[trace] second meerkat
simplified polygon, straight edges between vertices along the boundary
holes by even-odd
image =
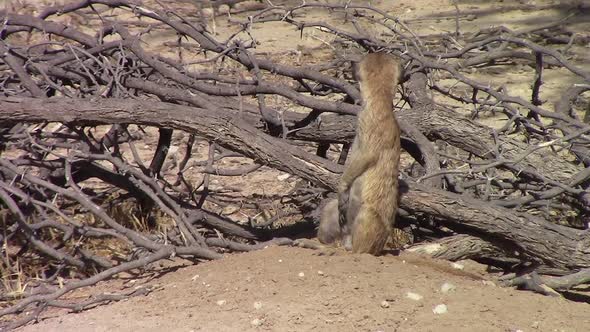
[[[393,99],[400,75],[400,64],[394,57],[385,53],[373,53],[368,55],[358,64],[357,71],[364,107],[358,115],[357,130],[351,158],[341,178],[338,190],[340,223],[344,232],[348,229],[352,236],[352,251],[356,253],[368,253],[377,255],[381,253],[392,230],[392,226],[398,206],[398,182],[400,151],[400,129],[393,110]],[[348,220],[346,215],[351,185],[362,175],[360,206],[353,221]]]

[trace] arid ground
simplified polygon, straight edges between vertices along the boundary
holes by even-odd
[[[158,289],[146,296],[137,297],[75,314],[56,313],[36,324],[25,327],[22,331],[265,331],[586,331],[590,323],[590,304],[573,302],[526,292],[494,286],[485,272],[485,268],[472,262],[465,262],[463,270],[454,270],[449,262],[422,258],[409,254],[380,256],[342,254],[331,256],[320,256],[312,250],[282,247],[272,247],[256,252],[231,255],[222,260],[180,267],[147,282]],[[102,283],[93,291],[119,291],[123,281],[118,280]],[[144,282],[125,280],[125,287],[137,287]],[[446,313],[433,313],[434,308],[446,304]]]

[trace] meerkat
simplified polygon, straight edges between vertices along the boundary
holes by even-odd
[[[362,176],[355,180],[350,189],[346,194],[350,196],[346,200],[347,202],[346,213],[342,215],[339,212],[339,199],[329,199],[322,209],[320,216],[320,223],[318,229],[317,236],[320,243],[329,245],[332,244],[341,244],[347,251],[352,251],[352,236],[351,232],[354,225],[354,221],[360,207],[361,202]],[[355,136],[350,152],[356,150],[358,145],[358,140]],[[351,158],[348,158],[345,164],[345,167],[349,165]],[[346,219],[344,224],[341,221],[341,217]]]
[[[400,75],[399,62],[393,57],[385,53],[373,53],[367,55],[357,66],[357,76],[359,80],[364,107],[358,115],[357,130],[350,160],[341,178],[338,189],[338,212],[342,234],[345,238],[347,232],[351,232],[352,252],[379,255],[384,247],[391,232],[398,206],[398,183],[400,148],[400,129],[393,112],[393,99]],[[351,204],[351,186],[361,177],[359,183],[360,197],[360,206],[352,221],[346,214]]]
[[[338,199],[330,199],[323,208],[320,217],[320,222],[317,235],[319,241],[323,244],[340,244],[348,251],[352,251],[352,234],[351,232],[354,227],[355,218],[360,208],[361,203],[362,175],[352,184],[349,194],[348,205],[346,211],[346,224],[341,226],[339,219],[340,217],[338,206]]]

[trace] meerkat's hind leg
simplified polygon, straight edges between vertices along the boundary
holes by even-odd
[[[383,250],[390,235],[390,230],[381,219],[381,216],[374,209],[366,207],[362,207],[356,217],[352,231],[352,249],[353,253],[368,253],[374,255],[379,255]]]
[[[356,218],[362,205],[362,187],[364,175],[355,180],[352,185],[348,193],[349,195],[348,205],[346,208],[346,220],[344,225],[342,225],[342,244],[344,248],[348,251],[352,251],[352,233],[355,227]]]

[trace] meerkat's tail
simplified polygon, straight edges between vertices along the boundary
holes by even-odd
[[[374,255],[379,255],[384,248],[391,232],[391,227],[388,227],[387,223],[383,221],[381,216],[377,212],[377,211],[369,207],[362,206],[357,215],[355,221],[355,226],[353,230],[352,242],[352,249],[353,253],[368,253]]]

